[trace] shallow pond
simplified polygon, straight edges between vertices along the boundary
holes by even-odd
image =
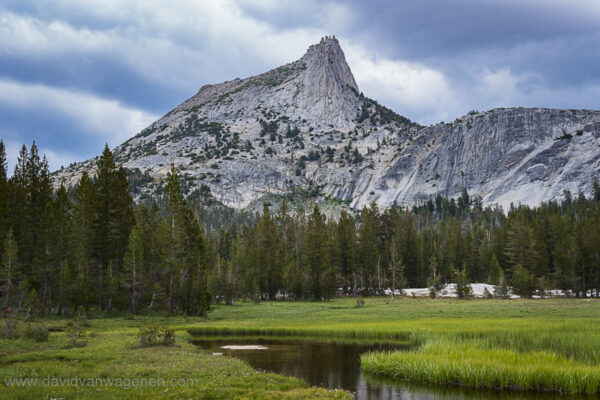
[[[349,391],[359,400],[388,400],[407,399],[414,400],[437,399],[504,399],[508,400],[525,399],[549,399],[557,397],[550,395],[524,394],[488,391],[479,391],[435,386],[417,385],[395,380],[386,379],[362,373],[360,366],[360,354],[369,351],[385,350],[406,348],[407,346],[386,344],[370,344],[322,343],[296,339],[230,337],[213,339],[201,337],[195,337],[194,343],[211,352],[242,359],[256,369],[301,378],[311,385],[334,389],[343,389]]]

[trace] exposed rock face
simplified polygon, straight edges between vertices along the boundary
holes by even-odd
[[[361,95],[336,37],[325,37],[299,60],[254,77],[204,86],[192,97],[115,150],[116,159],[137,176],[136,197],[149,196],[159,188],[171,164],[175,164],[181,173],[185,194],[194,197],[212,196],[229,207],[243,208],[267,194],[299,193],[320,199],[335,198],[346,201],[353,207],[360,207],[373,201],[382,206],[416,204],[438,195],[455,196],[465,187],[473,195],[482,195],[485,204],[535,203],[561,197],[564,189],[589,194],[593,178],[600,169],[600,111],[510,108],[470,114],[451,123],[424,128]],[[84,168],[94,171],[94,159],[55,173],[55,183],[75,184]]]
[[[565,188],[576,194],[580,190],[586,194],[590,193],[593,180],[600,170],[600,111],[510,108],[470,114],[452,123],[422,129],[412,143],[394,159],[387,170],[383,171],[374,185],[379,188],[377,202],[381,204],[411,204],[428,199],[439,193],[445,196],[456,196],[465,186],[471,194],[481,195],[485,204],[496,203],[507,207],[511,204],[525,203],[534,205],[546,200],[562,198]],[[367,199],[358,197],[357,204],[363,203]]]

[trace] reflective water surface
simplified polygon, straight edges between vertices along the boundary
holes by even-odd
[[[414,400],[437,399],[500,399],[504,400],[529,399],[555,399],[557,395],[525,394],[506,392],[468,390],[459,388],[449,388],[432,385],[417,385],[396,380],[386,379],[361,372],[359,355],[364,352],[407,348],[401,345],[379,344],[367,345],[361,344],[321,343],[302,340],[286,339],[233,337],[213,339],[197,337],[194,343],[211,352],[242,359],[256,369],[301,378],[311,385],[333,389],[343,389],[349,391],[359,400],[388,400],[409,399]],[[236,346],[253,346],[263,347],[259,349],[240,349]],[[234,348],[222,348],[231,346]],[[561,399],[567,399],[562,395]]]

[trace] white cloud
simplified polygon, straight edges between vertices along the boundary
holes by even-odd
[[[442,121],[450,121],[465,114],[472,109],[485,110],[498,107],[542,107],[571,108],[586,107],[590,98],[600,98],[600,84],[587,83],[583,86],[570,86],[551,88],[547,86],[541,76],[528,72],[515,75],[508,67],[491,70],[484,68],[466,70],[466,80],[459,81],[448,76],[442,71],[423,64],[413,63],[400,60],[391,60],[357,46],[346,44],[343,45],[349,64],[359,87],[366,95],[379,101],[397,112],[425,125]]]
[[[232,78],[221,74],[233,70],[244,71],[243,66],[254,66],[255,70],[247,73],[262,73],[266,67],[275,67],[300,57],[307,47],[328,32],[316,28],[278,29],[269,24],[244,14],[238,4],[232,1],[179,1],[176,6],[170,3],[152,4],[140,1],[129,1],[125,3],[114,1],[62,1],[60,5],[72,15],[79,13],[93,19],[105,21],[109,26],[99,23],[97,28],[79,27],[67,20],[47,20],[5,12],[0,15],[0,54],[22,56],[40,59],[72,56],[80,59],[94,55],[109,57],[125,64],[139,76],[160,85],[173,86],[187,91],[206,83],[213,83],[211,77],[216,75],[220,79]],[[340,15],[349,16],[342,6],[326,6],[320,18],[336,21]]]
[[[596,0],[569,0],[568,2],[563,0],[546,0],[542,1],[538,0],[470,0],[476,3],[486,2],[493,3],[498,3],[507,7],[507,5],[520,7],[527,6],[544,10],[552,10],[560,13],[564,16],[579,16],[585,18],[596,19],[600,18],[600,3]]]
[[[360,89],[368,96],[392,108],[397,112],[415,119],[422,123],[440,122],[456,111],[455,94],[447,77],[440,71],[425,65],[398,60],[391,60],[365,50],[359,47],[344,43],[343,47],[348,61]]]
[[[87,93],[40,85],[26,84],[10,81],[0,80],[0,101],[4,106],[25,109],[31,109],[33,113],[40,110],[46,110],[60,114],[81,128],[81,134],[99,136],[108,142],[110,146],[115,146],[145,127],[158,118],[158,116],[144,111],[126,106],[115,100],[103,99]]]
[[[91,53],[100,49],[106,49],[110,47],[112,38],[110,32],[104,32],[92,31],[86,28],[76,30],[64,21],[43,21],[27,16],[17,15],[10,13],[5,13],[0,16],[0,51],[4,54],[9,55],[18,54],[37,58],[51,54],[59,55],[74,51],[86,53]]]
[[[565,86],[553,88],[546,86],[540,76],[530,73],[514,74],[508,67],[495,71],[483,70],[476,78],[476,83],[472,91],[474,101],[483,109],[497,107],[512,107],[516,106],[533,107],[566,108],[585,108],[589,103],[589,99],[600,98],[600,83],[587,83],[583,86]]]

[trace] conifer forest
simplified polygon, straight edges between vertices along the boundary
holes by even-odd
[[[12,174],[7,171],[6,150],[0,141],[0,280],[2,305],[43,314],[71,314],[79,307],[144,314],[161,310],[174,314],[205,315],[215,303],[231,304],[235,299],[260,300],[324,300],[343,295],[382,295],[390,290],[400,294],[403,288],[430,287],[433,294],[445,283],[454,282],[458,288],[475,281],[496,285],[498,296],[506,295],[509,287],[521,297],[544,296],[548,289],[558,289],[573,297],[600,296],[600,186],[596,180],[591,198],[565,191],[563,201],[543,203],[535,207],[515,204],[506,211],[497,206],[483,206],[481,197],[470,197],[465,189],[458,199],[437,197],[412,208],[379,209],[374,205],[355,211],[342,211],[338,218],[329,217],[307,198],[306,208],[292,209],[285,201],[277,209],[265,203],[262,213],[229,213],[223,208],[184,199],[176,168],[172,168],[164,183],[164,188],[152,201],[134,202],[125,169],[117,164],[107,146],[98,159],[96,169],[84,172],[75,188],[53,188],[48,164],[34,143],[29,149],[24,144]]]

